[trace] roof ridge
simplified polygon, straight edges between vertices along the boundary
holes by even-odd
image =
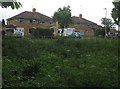
[[[16,17],[17,16],[18,16],[23,13],[25,12],[29,12],[28,11],[24,11],[20,13],[7,19],[8,20]]]
[[[21,17],[28,19],[29,18],[30,20],[30,18],[34,19],[32,18],[39,19],[39,18],[52,19],[50,17],[39,12],[33,12],[29,11],[25,11],[23,12],[22,12],[12,17],[7,19],[8,20],[15,18],[23,18]],[[36,16],[33,16],[34,15]]]
[[[97,23],[91,21],[82,17],[83,18],[81,18],[77,16],[72,17],[74,18],[78,18],[86,21],[97,25]]]

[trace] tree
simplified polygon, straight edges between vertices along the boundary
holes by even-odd
[[[115,22],[115,24],[117,24],[118,26],[120,19],[120,1],[118,2],[113,2],[114,8],[113,7],[111,15]]]
[[[102,18],[101,20],[101,24],[103,24],[106,28],[107,34],[110,30],[110,29],[114,24],[111,19],[107,18]]]
[[[54,13],[53,18],[54,21],[58,21],[58,23],[60,26],[61,29],[62,27],[62,32],[63,34],[63,30],[64,28],[69,26],[69,25],[72,21],[71,13],[70,6],[68,6],[66,7],[60,8]]]
[[[2,5],[0,5],[2,8],[6,8],[11,7],[13,9],[18,9],[23,6],[22,5],[21,3],[16,1],[17,0],[11,0],[11,2],[5,2],[4,0],[0,0],[0,4]]]
[[[2,26],[5,26],[5,21],[6,20],[2,19]]]
[[[107,18],[102,18],[101,20],[101,24],[103,24],[103,25],[108,27],[112,27],[114,23],[113,23],[111,19]]]

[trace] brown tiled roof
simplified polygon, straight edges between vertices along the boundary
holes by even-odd
[[[76,23],[84,23],[97,25],[97,24],[84,18],[77,17],[73,17],[73,22]]]
[[[21,13],[12,17],[7,19],[7,20],[16,19],[29,19],[42,20],[49,20],[47,21],[53,20],[51,18],[38,12],[33,12],[25,11]]]
[[[87,26],[87,28],[96,29],[101,29],[103,27],[93,22],[81,17],[75,17],[74,15],[73,20],[74,25],[77,25],[82,26],[86,28]]]

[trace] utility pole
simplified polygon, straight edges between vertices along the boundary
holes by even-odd
[[[107,27],[107,23],[106,18],[107,20],[107,8],[104,8],[105,12],[105,38],[106,40],[107,31],[106,33]]]

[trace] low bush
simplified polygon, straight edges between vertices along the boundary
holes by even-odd
[[[94,29],[95,36],[100,37],[104,37],[105,35],[105,30],[103,29],[96,29],[95,31]]]
[[[30,31],[31,35],[35,38],[53,38],[53,34],[54,30],[52,29],[44,29],[39,28],[35,29],[30,29]]]
[[[14,31],[14,29],[6,29],[5,34],[7,36],[12,36]]]

